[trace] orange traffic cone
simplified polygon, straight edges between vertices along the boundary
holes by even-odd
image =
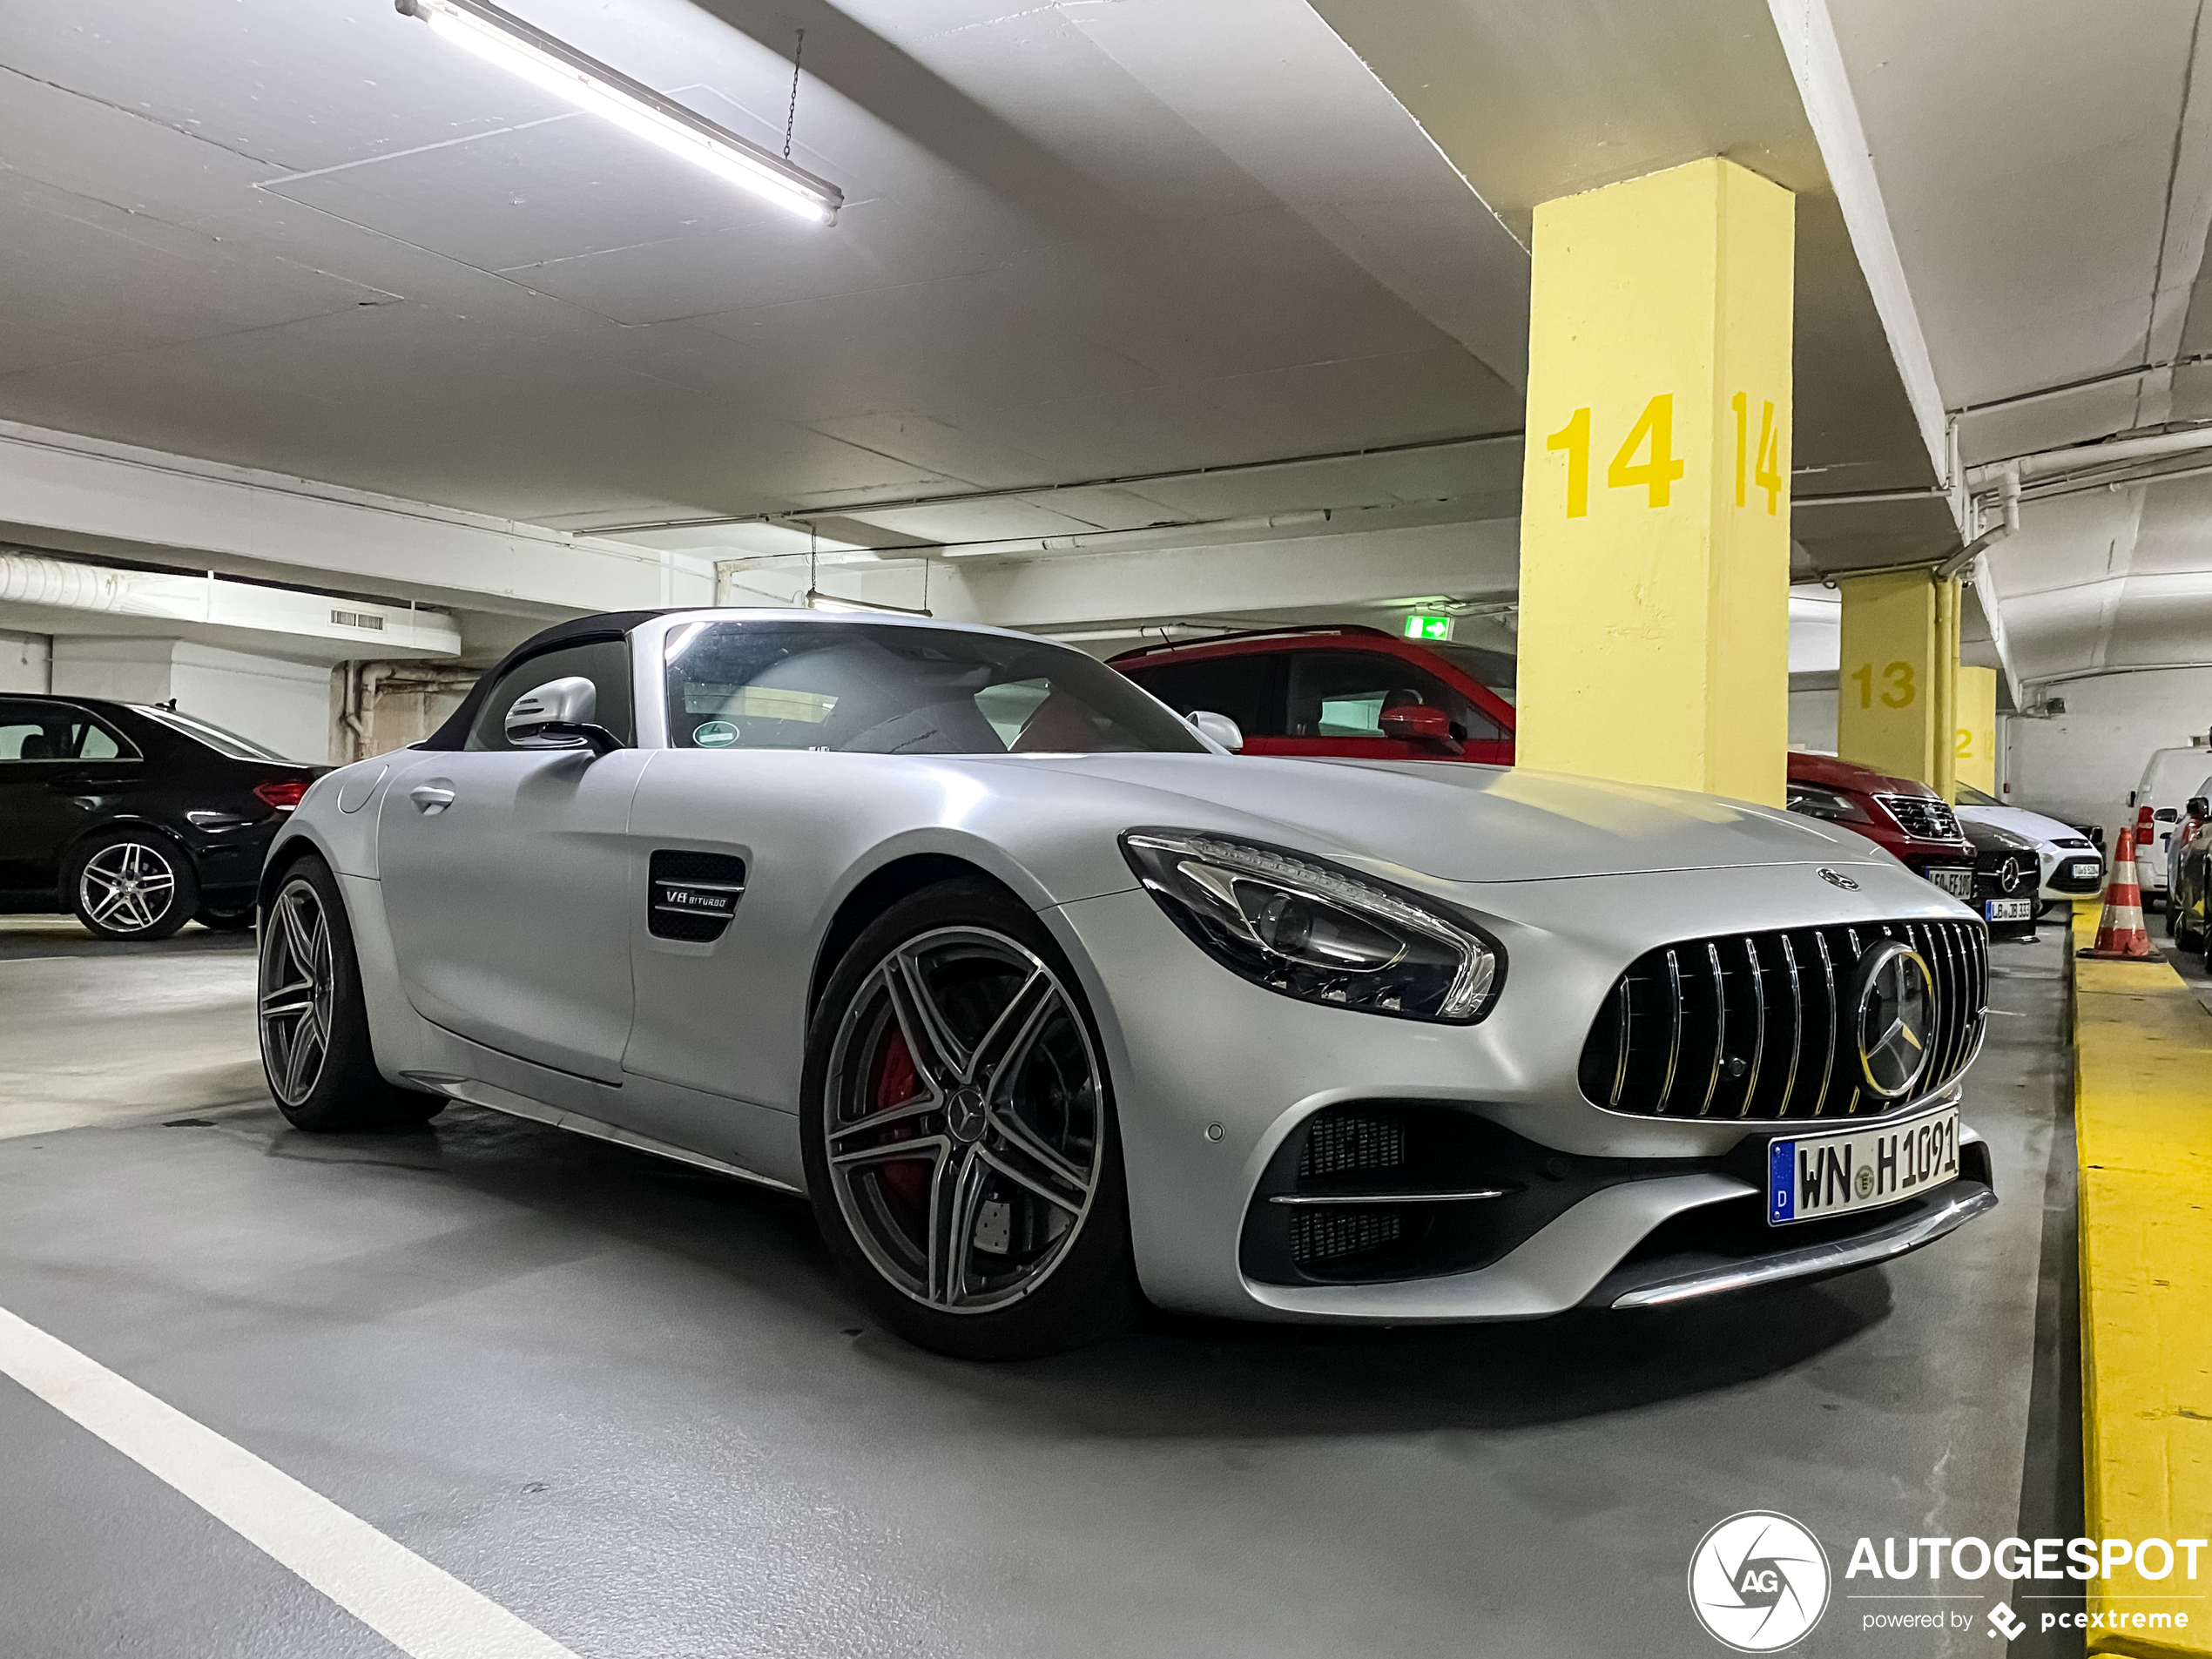
[[[2134,830],[2123,827],[2117,840],[2113,866],[2097,937],[2092,948],[2077,954],[2083,958],[2129,961],[2154,960],[2153,954],[2143,921],[2134,855]]]

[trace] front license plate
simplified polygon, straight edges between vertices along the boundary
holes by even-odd
[[[1826,1218],[1902,1201],[1958,1177],[1959,1115],[1955,1108],[1893,1126],[1825,1136],[1777,1139],[1770,1143],[1768,1220],[1771,1225]]]
[[[2024,921],[2033,919],[2033,901],[2025,899],[2000,899],[1987,900],[1985,904],[1985,919],[1990,922],[2006,922]]]
[[[1974,897],[1975,877],[1972,868],[1932,867],[1926,873],[1928,880],[1941,890],[1952,896],[1971,901]]]
[[[2070,867],[2070,878],[2076,880],[2098,879],[2101,872],[2101,864],[2095,860],[2076,860]]]

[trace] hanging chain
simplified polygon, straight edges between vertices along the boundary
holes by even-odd
[[[797,99],[799,87],[801,57],[803,53],[804,29],[796,31],[793,62],[793,71],[783,152],[784,158],[789,160],[792,152]]]

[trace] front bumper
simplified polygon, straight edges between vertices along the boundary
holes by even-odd
[[[1756,867],[1461,887],[1443,894],[1473,910],[1509,952],[1506,985],[1495,1009],[1476,1026],[1447,1027],[1299,1003],[1249,983],[1196,950],[1141,890],[1074,901],[1046,914],[1089,990],[1114,1081],[1136,1264],[1146,1293],[1163,1306],[1245,1318],[1399,1322],[1528,1318],[1583,1305],[1615,1271],[1655,1259],[1675,1232],[1697,1236],[1710,1261],[1677,1261],[1673,1276],[1745,1264],[1741,1242],[1722,1248],[1731,1207],[1749,1207],[1764,1229],[1757,1168],[1730,1158],[1747,1141],[1761,1147],[1782,1125],[1756,1120],[1638,1116],[1595,1106],[1576,1079],[1591,1021],[1627,966],[1652,947],[1727,927],[1755,929],[1909,919],[1959,921],[1961,907],[1903,868],[1886,862],[1851,865],[1859,891],[1834,891],[1808,866]],[[1245,1251],[1247,1219],[1285,1144],[1324,1110],[1382,1100],[1460,1114],[1564,1161],[1578,1180],[1585,1161],[1607,1164],[1608,1173],[1514,1236],[1467,1243],[1465,1267],[1376,1283],[1288,1283],[1256,1273]],[[1810,1235],[1781,1228],[1748,1253],[1762,1264],[1811,1248]],[[1799,1275],[1843,1270],[1824,1256],[1770,1271]],[[1884,1210],[1861,1224],[1870,1237],[1903,1217]],[[1957,1103],[1956,1086],[1909,1109]],[[1716,1211],[1704,1233],[1680,1217]]]

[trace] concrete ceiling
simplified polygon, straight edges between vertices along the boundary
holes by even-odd
[[[238,0],[217,7],[118,0],[91,8],[10,8],[0,28],[10,95],[0,103],[0,416],[559,526],[734,515],[1357,449],[1518,427],[1527,275],[1521,252],[1401,111],[1298,0],[1226,0],[1195,25],[1171,0],[1005,11],[979,0],[696,7],[677,0],[534,0],[533,20],[759,141],[780,144],[795,30],[807,30],[794,158],[840,183],[850,204],[834,230],[790,221],[443,44],[381,0]],[[1150,523],[1216,505],[1101,489],[1044,508],[1011,500],[935,516],[921,533],[955,539]],[[1420,480],[1338,481],[1325,493],[1356,500],[1453,493],[1465,468],[1444,451]]]
[[[1525,367],[1527,219],[1534,202],[1707,154],[1727,154],[1799,193],[1795,539],[1799,576],[1939,554],[1958,535],[1936,486],[1944,405],[1955,409],[2212,346],[2212,307],[2195,305],[2212,197],[2212,133],[2195,0],[1964,0],[1951,8],[1858,0],[1831,19],[1822,0],[515,0],[533,21],[762,143],[781,146],[797,31],[806,30],[793,158],[841,185],[849,207],[828,231],[751,204],[440,43],[381,0],[104,0],[0,12],[0,419],[719,560],[790,558],[806,537],[763,518],[809,513],[836,550],[942,548],[1023,621],[1142,624],[1198,610],[1271,617],[1509,586],[1509,544],[1484,530],[1517,512],[1518,444],[1460,441],[1518,428]],[[1993,633],[2025,678],[2211,653],[2193,643],[2212,583],[2194,485],[2039,505],[1985,578]],[[1967,461],[2212,413],[2212,367],[1959,418]],[[1004,543],[1104,535],[1127,556],[1037,559]],[[1801,60],[1816,18],[1835,59],[1825,84]],[[1288,539],[1253,519],[1331,511]],[[1838,99],[1865,134],[1838,140]]]
[[[2089,8],[2059,0],[1964,0],[1938,8],[1903,0],[1857,0],[1831,12],[1838,44],[1936,377],[1967,464],[2212,418],[2212,363],[2135,375],[2121,372],[2212,350],[2203,255],[2212,214],[2212,45],[2199,0],[2119,0]],[[2027,685],[2122,667],[2212,661],[2212,490],[2199,478],[2029,501],[2020,532],[1991,550],[1981,586],[2016,676]],[[2022,395],[2094,381],[2057,396]]]

